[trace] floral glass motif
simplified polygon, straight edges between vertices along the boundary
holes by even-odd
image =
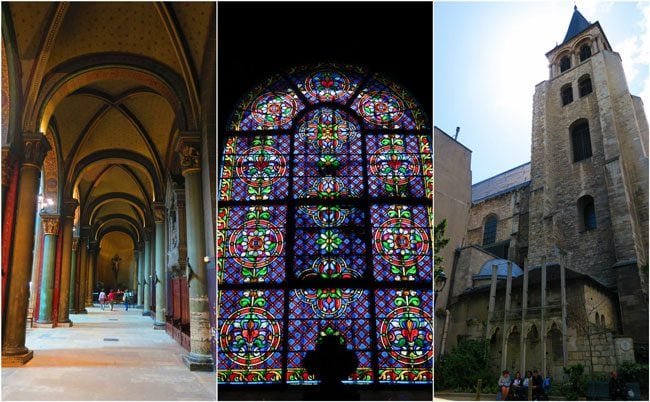
[[[377,322],[379,337],[378,341],[379,355],[379,382],[427,382],[431,380],[433,332],[431,310],[431,291],[402,290],[388,289],[377,289],[376,294]]]
[[[224,382],[246,383],[265,382],[281,382],[281,370],[277,368],[281,360],[282,318],[283,292],[279,290],[261,290],[250,289],[241,291],[220,291],[219,338],[219,363],[218,380]]]
[[[338,334],[361,362],[357,371],[346,380],[351,383],[432,383],[432,290],[421,290],[431,286],[433,258],[432,243],[433,162],[430,141],[432,132],[421,109],[406,90],[382,77],[351,66],[324,64],[312,68],[298,67],[271,78],[250,91],[235,110],[224,134],[217,220],[217,275],[219,287],[218,316],[218,381],[225,384],[258,383],[311,384],[317,382],[302,367],[303,357],[327,334]]]
[[[373,378],[371,366],[371,349],[370,337],[372,329],[370,325],[369,294],[369,290],[341,288],[342,289],[297,289],[289,292],[288,364],[287,381],[291,383],[298,383],[314,381],[313,377],[308,375],[302,367],[302,361],[306,352],[314,349],[320,337],[336,333],[343,338],[347,348],[355,351],[359,360],[359,366],[357,370],[348,380],[354,382],[370,382]],[[319,295],[323,299],[340,297],[346,295],[353,295],[353,302],[342,304],[336,317],[326,312],[331,308],[325,306],[322,311],[317,308],[318,313],[314,314],[314,305],[311,300],[305,298],[305,294],[314,296]],[[334,292],[341,293],[337,297]]]

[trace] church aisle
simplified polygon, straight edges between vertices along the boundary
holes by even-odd
[[[101,311],[99,307],[87,307],[88,315],[70,315],[74,324],[73,328],[27,329],[26,347],[34,351],[34,358],[22,367],[2,368],[2,400],[212,400],[216,400],[215,376],[213,372],[192,372],[182,363],[182,358],[187,352],[162,330],[152,330],[153,320],[142,315],[142,309],[125,310],[122,304],[115,306],[113,311]]]

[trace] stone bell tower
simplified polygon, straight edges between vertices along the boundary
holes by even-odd
[[[575,7],[564,41],[546,54],[549,62],[549,79],[536,85],[533,108],[530,218],[530,241],[528,258],[532,265],[539,265],[542,256],[556,260],[561,250],[569,254],[569,268],[588,275],[619,293],[621,332],[634,338],[637,352],[647,354],[648,318],[648,126],[641,99],[629,93],[620,55],[613,50],[600,24],[588,22]]]

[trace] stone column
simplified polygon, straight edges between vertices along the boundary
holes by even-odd
[[[547,361],[546,356],[546,324],[545,320],[546,300],[546,287],[547,273],[546,258],[545,256],[542,257],[541,274],[541,344],[542,364],[542,368],[541,375],[546,376],[546,365]]]
[[[82,228],[81,233],[79,246],[80,250],[80,254],[78,258],[80,259],[79,270],[77,285],[76,309],[77,314],[85,314],[88,312],[85,308],[86,281],[88,268],[88,239],[87,237],[90,229]]]
[[[134,259],[135,269],[132,278],[132,282],[130,288],[132,292],[137,293],[138,286],[139,272],[140,267],[139,262],[139,255],[140,253],[138,249],[138,245],[134,243],[134,251],[133,249]]]
[[[138,272],[137,304],[136,308],[143,308],[144,291],[145,269],[145,244],[143,240],[139,243],[140,253],[139,251]]]
[[[8,293],[5,300],[11,301],[6,307],[2,328],[2,366],[6,367],[23,365],[33,357],[33,352],[25,347],[26,321],[29,293],[29,288],[32,260],[32,249],[34,242],[34,226],[41,168],[45,155],[51,149],[43,134],[29,134],[23,134],[23,158],[21,164],[16,206],[16,223],[12,251],[11,264],[9,268],[10,280],[6,287]]]
[[[142,315],[147,316],[151,316],[151,308],[150,310],[151,302],[151,276],[151,234],[149,230],[145,228],[145,246],[144,269],[143,296],[143,311]]]
[[[62,245],[61,268],[60,285],[59,300],[57,301],[59,305],[58,326],[73,326],[69,318],[69,306],[71,267],[72,242],[74,219],[74,213],[78,205],[77,199],[65,199],[63,205],[63,211],[64,217],[62,233]]]
[[[525,319],[527,310],[528,300],[528,273],[529,265],[528,260],[527,258],[524,259],[523,274],[522,301],[521,324],[520,347],[520,356],[521,360],[520,367],[522,371],[526,369],[526,357],[525,338],[526,334],[525,329]]]
[[[165,272],[165,223],[164,219],[165,215],[165,208],[164,203],[154,203],[155,234],[155,272],[153,275],[152,286],[156,286],[156,304],[155,319],[153,329],[165,329],[166,325],[165,314],[166,303]]]
[[[52,320],[52,310],[56,256],[60,216],[56,214],[52,214],[40,213],[43,228],[44,238],[43,254],[39,289],[40,297],[38,317],[34,324],[35,327],[45,327],[52,328],[54,324]]]
[[[76,313],[75,294],[76,293],[77,277],[78,272],[77,269],[77,253],[79,241],[79,237],[73,237],[71,247],[70,275],[69,290],[69,314],[73,314]]]
[[[99,254],[99,244],[94,240],[90,240],[88,250],[88,266],[86,278],[87,278],[86,282],[85,291],[86,291],[85,298],[85,307],[92,307],[93,305],[92,292],[94,287],[94,283],[96,264],[97,255]]]
[[[568,366],[568,356],[567,333],[568,329],[567,326],[567,309],[566,286],[566,278],[565,269],[567,262],[566,253],[561,253],[560,259],[561,290],[562,321],[562,335],[563,357],[563,366],[566,367]]]
[[[492,265],[491,283],[489,301],[488,314],[488,318],[486,328],[486,341],[490,343],[491,333],[491,322],[493,317],[495,305],[496,297],[497,276],[497,272],[498,266],[496,265]]]
[[[507,329],[508,315],[510,311],[511,298],[512,278],[512,262],[508,260],[507,265],[507,275],[506,290],[504,311],[503,326],[502,354],[501,369],[502,371],[506,369],[507,363],[508,340],[509,336]]]
[[[1,172],[1,186],[2,208],[3,217],[6,216],[5,213],[6,196],[8,192],[11,179],[13,173],[13,169],[15,160],[11,152],[9,147],[3,147],[1,153],[2,156],[1,161],[2,165]]]
[[[186,206],[187,249],[188,261],[186,270],[189,290],[190,328],[190,353],[182,358],[190,370],[213,371],[214,365],[210,348],[210,330],[207,274],[204,260],[205,252],[205,239],[203,215],[200,155],[200,135],[196,134],[183,133],[179,138],[176,145],[183,176],[185,180]]]

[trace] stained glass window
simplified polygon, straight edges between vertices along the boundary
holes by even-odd
[[[431,143],[432,131],[420,107],[408,92],[390,80],[357,67],[323,64],[310,67],[296,67],[259,85],[241,100],[222,135],[217,232],[218,308],[218,379],[221,384],[312,384],[317,381],[303,369],[302,361],[324,335],[337,334],[359,360],[359,368],[346,381],[359,384],[400,383],[432,383],[432,227],[433,169]]]

